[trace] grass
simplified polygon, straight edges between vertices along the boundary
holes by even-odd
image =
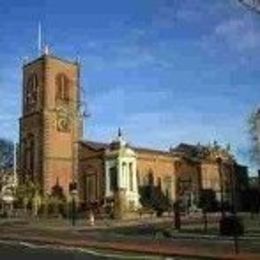
[[[148,236],[153,237],[156,233],[160,232],[164,232],[172,234],[180,233],[181,234],[191,234],[206,235],[204,234],[218,236],[219,234],[219,221],[213,222],[208,223],[206,232],[202,218],[200,223],[183,223],[180,231],[175,230],[172,221],[168,221],[161,223],[145,224],[141,224],[136,226],[126,227],[116,227],[109,230],[105,231],[128,236]],[[242,216],[245,229],[245,236],[249,237],[247,236],[254,237],[256,240],[259,236],[259,243],[260,241],[260,217],[258,216],[253,219],[246,215]]]
[[[173,242],[173,244],[197,246],[202,248],[208,251],[213,250],[221,250],[223,249],[233,251],[233,243],[232,238],[226,239],[220,239],[216,240],[212,239],[201,239],[199,235],[218,235],[219,233],[218,227],[219,225],[218,221],[208,223],[208,229],[205,233],[202,218],[200,223],[187,223],[187,221],[183,223],[180,231],[176,231],[173,226],[173,220],[155,223],[140,223],[134,226],[124,226],[122,221],[122,226],[118,227],[112,227],[108,229],[92,230],[82,229],[81,233],[80,228],[86,226],[87,220],[82,220],[78,231],[73,229],[70,230],[71,224],[69,220],[59,219],[41,219],[25,222],[19,220],[15,222],[10,221],[2,222],[1,228],[7,232],[11,231],[14,232],[20,232],[28,236],[32,234],[40,236],[46,236],[55,238],[84,238],[91,234],[100,241],[103,239],[105,241],[135,241],[136,239],[145,240],[157,240],[163,243]],[[245,236],[254,236],[254,239],[248,240],[240,239],[239,244],[242,252],[251,252],[260,253],[260,217],[258,216],[253,219],[246,215],[242,215],[245,226]],[[195,235],[193,240],[185,240],[184,238],[178,237],[178,233],[185,236],[185,234],[191,234]],[[174,236],[168,236],[169,234]]]

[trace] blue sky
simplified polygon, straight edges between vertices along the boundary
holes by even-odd
[[[71,59],[79,55],[82,63],[82,79],[88,111],[91,115],[85,125],[85,138],[103,141],[110,141],[115,137],[118,127],[122,127],[127,140],[136,145],[167,149],[182,142],[206,144],[216,139],[222,144],[230,143],[239,161],[247,163],[248,138],[246,121],[249,113],[260,103],[260,59],[260,16],[247,10],[232,0],[98,0],[94,1],[86,0],[65,1],[37,0],[1,0],[0,5],[0,91],[1,96],[0,109],[0,128],[1,136],[12,139],[18,139],[18,118],[21,112],[21,66],[24,57],[35,58],[37,54],[37,25],[40,19],[42,23],[44,41],[48,43],[53,54]]]

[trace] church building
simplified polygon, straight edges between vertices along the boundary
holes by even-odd
[[[216,144],[208,146],[181,144],[166,151],[130,145],[120,130],[111,143],[102,143],[83,139],[83,116],[81,112],[80,81],[80,64],[76,61],[70,61],[45,53],[41,57],[23,65],[22,102],[22,115],[20,119],[20,147],[19,174],[21,182],[32,181],[40,187],[42,194],[52,194],[54,187],[60,186],[65,196],[69,196],[72,190],[77,190],[79,202],[87,208],[93,205],[100,207],[113,204],[119,217],[123,217],[124,213],[135,212],[142,207],[147,206],[147,201],[151,195],[156,193],[159,200],[166,201],[173,203],[178,200],[190,210],[195,210],[199,208],[200,195],[202,190],[212,190],[216,196],[216,200],[220,201],[222,193],[226,201],[230,200],[233,178],[237,172],[238,165],[228,149],[223,149]]]
[[[77,182],[77,173],[78,141],[82,139],[82,122],[79,112],[79,102],[80,88],[79,84],[80,68],[78,63],[68,61],[46,54],[28,63],[23,66],[22,116],[20,119],[20,163],[19,167],[22,179],[28,178],[38,184],[44,193],[51,193],[53,186],[58,184],[62,187],[65,194],[68,194],[70,186]]]

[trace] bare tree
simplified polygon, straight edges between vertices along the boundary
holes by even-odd
[[[0,138],[0,171],[4,171],[9,169],[13,167],[13,143],[10,141],[6,139]]]
[[[238,2],[242,4],[244,6],[250,10],[254,11],[255,12],[260,13],[260,0],[238,0]]]
[[[249,125],[249,132],[251,145],[251,149],[250,153],[252,162],[258,166],[259,168],[260,166],[260,108],[259,108],[254,111],[251,114],[248,121]]]

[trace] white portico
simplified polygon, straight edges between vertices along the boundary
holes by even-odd
[[[118,136],[115,141],[113,141],[105,151],[105,197],[108,199],[114,199],[117,192],[123,192],[123,197],[121,197],[122,201],[128,210],[133,210],[139,208],[139,197],[137,181],[136,158],[136,154],[127,144],[123,138],[119,128]]]

